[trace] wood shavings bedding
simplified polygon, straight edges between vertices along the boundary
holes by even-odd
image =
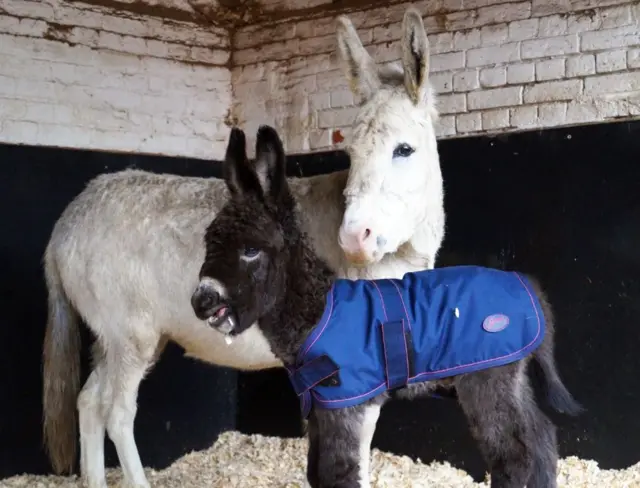
[[[210,449],[186,455],[162,471],[146,470],[149,482],[155,488],[306,488],[305,472],[307,439],[286,439],[256,435],[247,436],[233,431],[221,435]],[[476,483],[466,472],[454,468],[447,463],[434,462],[427,464],[416,462],[405,456],[397,456],[374,449],[372,455],[371,488],[488,488],[488,482]],[[596,462],[570,457],[560,461],[558,472],[558,488],[640,488],[640,463],[623,470],[600,470]],[[75,488],[81,486],[77,477],[67,477],[23,475],[0,480],[0,488]],[[108,487],[117,487],[121,479],[120,469],[108,469]]]

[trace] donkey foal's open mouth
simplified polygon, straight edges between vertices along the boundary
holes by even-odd
[[[232,341],[232,337],[236,322],[231,306],[227,304],[220,304],[213,312],[213,313],[207,320],[207,324],[225,335],[225,340],[229,345]]]

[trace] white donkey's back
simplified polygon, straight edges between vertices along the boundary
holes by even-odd
[[[253,369],[276,365],[269,350],[266,359],[256,361],[220,341],[220,337],[196,319],[190,304],[190,297],[198,282],[199,267],[204,258],[204,231],[229,196],[224,180],[157,174],[135,170],[126,171],[98,176],[69,204],[55,225],[46,251],[45,270],[49,290],[65,297],[96,335],[103,340],[110,341],[112,336],[135,335],[143,325],[178,342],[191,355],[215,364],[245,369]],[[337,233],[343,210],[341,193],[346,177],[346,171],[308,178],[297,178],[290,180],[302,213],[312,215],[312,219],[302,218],[323,256],[337,269],[343,266],[344,259],[337,243]]]
[[[155,319],[157,327],[166,328],[172,321],[189,319],[184,302],[189,300],[189,290],[198,274],[197,259],[203,256],[202,237],[211,215],[216,213],[226,198],[226,187],[218,179],[190,178],[132,170],[98,176],[69,204],[55,225],[46,252],[46,276],[57,275],[58,283],[90,328],[97,332],[103,328],[124,328],[127,322],[141,315],[140,319]]]

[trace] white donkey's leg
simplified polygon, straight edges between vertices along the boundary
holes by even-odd
[[[146,335],[145,339],[137,338],[135,347],[128,343],[126,348],[115,348],[107,353],[107,366],[109,383],[110,407],[107,418],[107,431],[115,446],[122,470],[125,486],[139,488],[149,488],[150,486],[146,478],[134,437],[134,421],[137,410],[137,398],[139,386],[147,371],[153,363],[154,356],[160,337]]]
[[[79,416],[81,476],[86,488],[106,488],[104,453],[105,422],[104,409],[101,399],[101,391],[106,379],[104,359],[99,359],[79,395],[77,403]]]
[[[377,405],[373,404],[366,407],[364,411],[364,416],[361,429],[359,457],[360,455],[360,482],[361,488],[369,488],[370,484],[370,457],[371,445],[380,413],[381,405]]]

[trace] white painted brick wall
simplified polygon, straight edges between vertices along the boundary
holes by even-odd
[[[439,99],[438,105],[441,115],[437,134],[442,138],[635,118],[640,116],[640,3],[636,0],[574,0],[570,1],[528,0],[449,0],[443,1],[419,0],[413,4],[422,12],[431,45],[431,79]],[[355,111],[346,82],[338,69],[335,53],[335,19],[329,16],[239,29],[234,40],[232,77],[235,91],[233,114],[250,136],[261,123],[273,124],[282,132],[289,152],[305,152],[339,147],[342,137],[347,135]],[[349,14],[368,50],[379,63],[400,60],[400,24],[406,7],[405,3]],[[289,7],[302,5],[304,0],[287,0]]]
[[[186,156],[210,159],[223,157],[229,128],[224,124],[231,106],[231,73],[227,66],[230,54],[229,35],[221,29],[115,12],[102,8],[55,0],[12,0],[3,3],[0,12],[0,142]]]
[[[55,0],[13,0],[3,3],[0,12],[0,142],[47,145],[197,157],[207,159],[223,157],[230,122],[235,121],[245,129],[251,140],[259,124],[269,123],[280,129],[289,152],[305,152],[339,147],[356,113],[353,97],[335,59],[335,16],[254,25],[235,31],[232,47],[227,31],[214,27],[138,16],[78,2]],[[535,0],[419,0],[413,3],[423,14],[431,45],[430,77],[439,98],[438,136],[443,138],[640,117],[640,3],[636,0],[583,0],[561,1]],[[407,3],[349,13],[366,47],[378,62],[396,62],[400,57],[400,25]],[[307,0],[265,0],[265,10],[309,8]],[[312,6],[328,5],[330,0],[313,0]]]

